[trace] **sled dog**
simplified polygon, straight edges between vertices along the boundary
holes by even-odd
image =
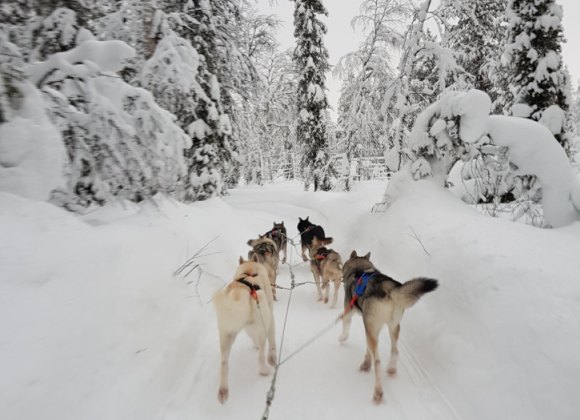
[[[325,289],[324,304],[329,303],[330,283],[334,282],[334,291],[331,308],[336,308],[338,291],[342,280],[342,262],[339,254],[334,250],[326,248],[325,245],[332,243],[332,238],[320,239],[313,237],[312,244],[310,251],[310,267],[313,274],[318,293],[318,301],[323,300],[321,288],[321,279],[322,281],[322,289]]]
[[[276,295],[276,277],[279,261],[278,253],[276,245],[273,240],[270,239],[263,235],[259,235],[258,239],[251,239],[246,243],[253,248],[248,252],[248,259],[253,259],[255,255],[258,262],[262,263],[265,267],[267,271],[274,299],[277,300]]]
[[[378,350],[378,340],[379,334],[384,324],[388,326],[391,343],[391,351],[387,372],[393,376],[396,372],[396,368],[398,353],[397,343],[400,332],[400,323],[404,310],[416,303],[423,294],[433,291],[439,286],[437,280],[426,278],[416,278],[402,284],[377,270],[370,260],[370,252],[363,256],[358,256],[354,250],[343,266],[343,274],[345,294],[345,311],[343,317],[343,331],[339,339],[342,343],[348,339],[353,314],[355,310],[362,314],[367,342],[367,350],[363,361],[360,367],[361,371],[368,372],[374,360],[375,386],[373,399],[375,403],[380,403],[383,399],[381,368]]]
[[[216,293],[213,300],[217,315],[221,354],[220,383],[218,394],[218,400],[223,404],[228,399],[229,393],[228,381],[229,357],[232,346],[239,332],[245,330],[258,349],[259,374],[268,376],[270,369],[266,363],[265,348],[268,341],[268,364],[276,366],[276,354],[275,331],[273,312],[273,299],[266,269],[262,264],[256,261],[246,261],[240,256],[239,264],[232,280],[227,286]]]
[[[299,222],[297,228],[299,232],[301,237],[302,257],[303,261],[307,261],[306,250],[310,251],[312,245],[312,241],[314,237],[321,239],[328,239],[332,240],[332,238],[326,238],[325,233],[322,227],[314,224],[309,221],[309,216],[305,220],[299,218]]]
[[[264,235],[268,238],[273,240],[276,245],[279,256],[280,258],[283,250],[284,256],[281,261],[283,264],[286,262],[287,254],[287,232],[283,221],[280,223],[273,222],[273,228]]]

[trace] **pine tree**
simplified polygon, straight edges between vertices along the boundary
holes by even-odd
[[[561,53],[561,44],[564,40],[562,24],[562,8],[553,0],[510,0],[508,11],[509,22],[507,44],[502,59],[507,68],[510,91],[506,102],[512,115],[530,118],[547,124],[559,143],[568,151],[568,142],[564,130],[565,113],[570,107],[569,93],[566,87],[569,83],[563,68]],[[560,120],[559,124],[554,120]]]
[[[327,12],[323,5],[321,0],[295,0],[294,25],[294,34],[297,44],[294,54],[294,58],[299,76],[298,85],[298,96],[299,122],[297,128],[297,139],[303,148],[302,165],[305,189],[309,187],[312,179],[315,189],[327,190],[331,188],[328,169],[329,161],[327,138],[327,128],[325,122],[325,113],[328,107],[328,103],[325,90],[325,74],[329,70],[328,53],[322,39],[327,30],[326,25],[320,21],[317,15],[327,16]]]

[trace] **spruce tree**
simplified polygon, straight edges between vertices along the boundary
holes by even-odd
[[[564,132],[564,114],[569,108],[569,94],[567,90],[568,82],[563,66],[561,54],[561,44],[564,40],[562,22],[563,9],[553,0],[510,0],[508,11],[509,26],[507,44],[502,59],[507,67],[510,92],[507,102],[508,110],[513,115],[530,118],[542,122],[542,115],[550,108],[550,116],[544,116],[558,142],[567,150],[568,142]],[[561,124],[554,124],[554,119],[557,115],[561,115]]]
[[[456,20],[455,24],[449,27],[445,35],[447,47],[456,52],[456,60],[471,77],[471,85],[475,88],[486,92],[494,102],[500,94],[498,85],[495,79],[500,63],[505,41],[505,14],[508,0],[487,0],[483,2],[479,0],[463,0],[459,1],[451,1],[445,4],[444,11],[446,18],[451,21]]]
[[[303,149],[302,160],[302,167],[305,187],[307,190],[312,180],[315,189],[328,190],[331,189],[328,166],[329,157],[328,152],[326,118],[325,114],[328,107],[328,102],[325,90],[325,74],[329,70],[328,53],[322,39],[327,30],[326,25],[318,19],[318,15],[327,15],[327,11],[320,0],[295,0],[294,25],[294,34],[297,44],[294,54],[294,58],[299,76],[297,102],[299,113],[299,120],[297,128],[297,138]]]

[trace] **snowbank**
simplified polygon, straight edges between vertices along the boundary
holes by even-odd
[[[62,184],[63,170],[65,158],[65,152],[60,133],[48,118],[43,107],[43,99],[39,91],[29,84],[23,83],[18,86],[23,95],[20,109],[13,111],[17,114],[12,120],[0,125],[0,190],[21,195],[28,198],[39,200],[47,200],[52,190]]]
[[[452,144],[449,123],[455,129],[454,120],[459,117],[457,140],[474,147],[481,138],[488,135],[491,144],[508,148],[511,163],[517,166],[517,175],[536,175],[541,183],[543,192],[542,203],[545,218],[551,226],[560,227],[580,220],[580,183],[564,151],[550,132],[561,126],[561,114],[556,107],[546,110],[544,123],[550,128],[534,121],[517,117],[497,116],[489,116],[491,102],[486,93],[476,90],[471,90],[465,93],[457,92],[448,93],[421,113],[418,117],[409,138],[409,147],[417,156],[411,167],[414,179],[432,177],[441,183],[442,178],[447,177],[452,156],[460,146]],[[385,199],[387,203],[399,194],[387,190],[401,188],[397,182],[391,182],[385,193]]]

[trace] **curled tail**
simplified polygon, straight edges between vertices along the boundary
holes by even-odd
[[[401,305],[405,308],[408,308],[415,304],[424,294],[435,290],[438,286],[438,281],[433,279],[425,278],[416,278],[409,281],[392,291],[393,298]]]

